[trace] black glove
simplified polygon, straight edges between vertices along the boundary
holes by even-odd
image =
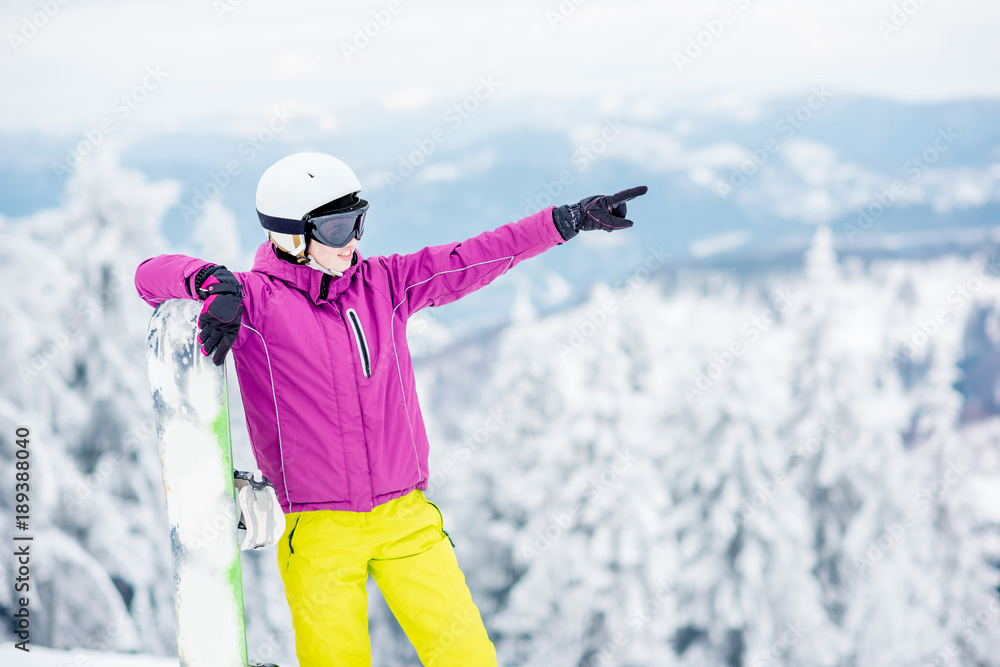
[[[553,220],[563,239],[567,241],[581,231],[588,231],[603,229],[608,232],[631,227],[633,222],[625,218],[627,211],[626,202],[644,194],[649,190],[646,186],[637,186],[610,196],[597,196],[589,197],[576,204],[559,206],[553,210]]]
[[[198,338],[202,345],[203,354],[207,356],[215,350],[213,361],[216,366],[222,365],[239,332],[243,313],[243,288],[235,277],[226,267],[219,265],[210,265],[201,270],[195,280],[195,287],[199,297],[204,303],[198,322],[201,331]]]

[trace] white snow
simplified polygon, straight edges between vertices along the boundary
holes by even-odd
[[[113,653],[78,649],[72,650],[61,650],[29,645],[30,650],[26,652],[16,649],[11,644],[0,645],[0,663],[5,667],[178,667],[178,658],[122,653]]]

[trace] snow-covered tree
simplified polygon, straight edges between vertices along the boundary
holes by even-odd
[[[35,622],[31,639],[41,645],[163,652],[170,649],[173,609],[168,538],[165,532],[159,465],[143,367],[143,326],[148,317],[132,286],[133,269],[159,237],[159,220],[180,194],[174,183],[149,184],[141,174],[119,169],[112,153],[104,156],[81,166],[70,181],[65,206],[10,223],[11,236],[1,249],[4,272],[16,277],[0,297],[3,313],[0,335],[5,368],[0,456],[9,462],[14,455],[13,433],[19,425],[31,430],[31,517],[27,534],[34,535],[33,585],[30,595]],[[13,527],[11,496],[0,498],[6,531]],[[15,600],[4,599],[5,614]],[[9,553],[2,560],[10,568]]]
[[[979,261],[953,258],[934,262],[839,262],[828,230],[820,228],[800,270],[773,270],[737,279],[709,272],[677,274],[668,293],[652,282],[629,290],[598,288],[584,305],[553,317],[520,320],[492,336],[463,342],[423,360],[421,389],[435,441],[450,445],[432,450],[432,493],[446,509],[472,588],[483,606],[506,665],[744,665],[925,664],[954,643],[962,649],[954,664],[992,664],[996,640],[981,627],[960,637],[961,623],[996,600],[997,527],[973,493],[949,493],[937,482],[955,478],[956,446],[965,441],[959,419],[962,398],[954,389],[962,357],[963,321],[937,333],[904,369],[895,354],[906,327],[919,327],[919,315],[947,299],[936,291]],[[996,484],[998,469],[986,441],[964,450],[986,466],[979,475]]]

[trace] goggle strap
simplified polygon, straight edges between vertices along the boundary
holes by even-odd
[[[269,216],[258,211],[258,215],[263,227],[273,232],[295,235],[302,235],[305,231],[305,221]]]

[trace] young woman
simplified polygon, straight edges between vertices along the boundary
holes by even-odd
[[[138,293],[150,306],[172,298],[203,299],[199,340],[218,365],[232,348],[253,450],[260,469],[273,482],[287,522],[278,548],[278,563],[292,615],[300,667],[371,664],[365,583],[371,574],[425,665],[496,666],[496,655],[458,565],[439,510],[422,495],[428,481],[428,442],[419,407],[405,333],[407,319],[421,308],[449,303],[491,282],[519,262],[574,237],[581,230],[629,228],[625,202],[646,192],[645,186],[544,211],[463,242],[425,248],[412,254],[362,259],[356,250],[369,204],[358,197],[361,183],[346,164],[328,155],[301,152],[278,161],[262,175],[255,200],[259,218],[269,237],[257,250],[252,271],[232,273],[224,267],[181,255],[163,255],[144,261],[135,272]]]

